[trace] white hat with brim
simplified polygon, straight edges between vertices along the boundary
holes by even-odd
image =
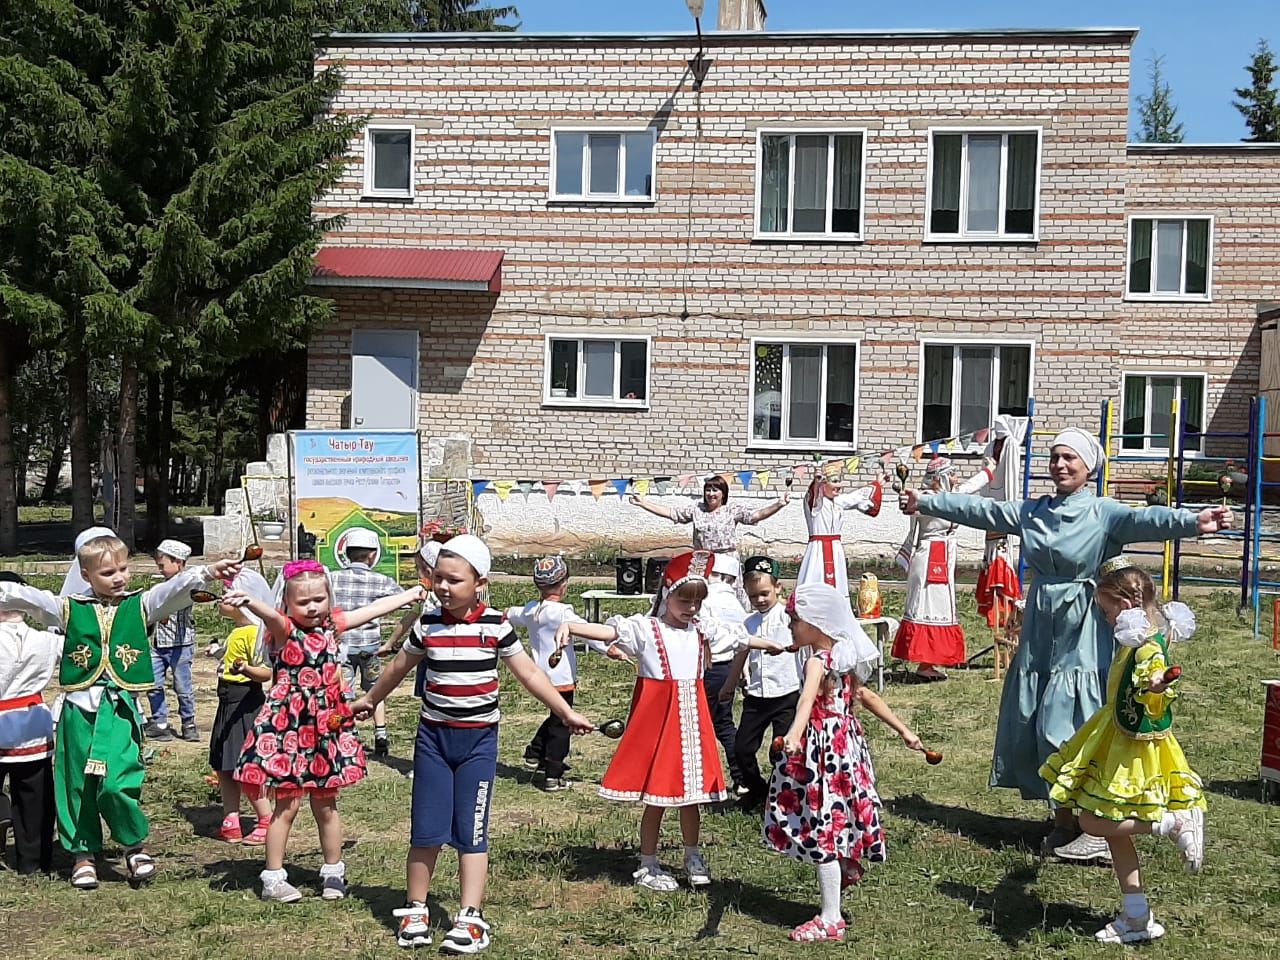
[[[464,534],[453,537],[441,546],[441,553],[451,553],[464,559],[470,564],[480,578],[487,578],[491,569],[492,560],[490,551],[486,544],[477,536],[470,534]]]
[[[160,542],[155,549],[155,554],[163,554],[179,561],[184,562],[189,559],[192,553],[191,547],[179,541],[171,539],[165,539]]]
[[[368,549],[379,549],[380,545],[379,537],[375,531],[360,527],[354,527],[347,530],[345,534],[345,548]]]

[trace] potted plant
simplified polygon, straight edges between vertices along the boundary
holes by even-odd
[[[262,539],[270,541],[281,541],[285,527],[285,518],[279,506],[274,504],[255,511],[252,518],[258,528],[259,533]]]
[[[426,521],[419,531],[419,538],[424,543],[432,540],[443,543],[454,537],[468,532],[466,524],[446,517],[436,517]]]

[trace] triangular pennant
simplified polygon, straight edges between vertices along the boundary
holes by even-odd
[[[887,465],[892,462],[894,455],[892,451],[886,450],[880,456],[880,462]]]
[[[940,447],[940,441],[933,441],[928,445],[931,453],[935,455],[937,454]]]
[[[738,472],[736,475],[744,490],[749,490],[755,475],[753,471],[748,470]]]
[[[792,468],[792,480],[804,480],[807,476],[810,468],[806,465],[797,465]]]
[[[979,444],[983,444],[987,443],[990,432],[988,428],[983,428],[976,431],[973,435],[973,441]]]
[[[611,481],[613,487],[620,498],[626,495],[626,492],[630,482],[630,480],[625,478],[619,478]]]
[[[640,478],[633,480],[633,489],[636,495],[642,497],[646,496],[649,491],[651,481],[647,478]]]
[[[924,446],[917,446],[912,448],[911,453],[912,459],[917,462],[923,459]]]
[[[735,477],[734,473],[730,472],[719,473],[718,476],[727,485],[731,484]],[[708,476],[717,476],[713,474]]]
[[[500,501],[505,502],[515,485],[515,481],[511,480],[494,480],[492,485]]]
[[[854,457],[846,459],[845,463],[845,469],[847,473],[855,473],[858,469],[860,462],[860,457]]]
[[[477,498],[488,489],[490,485],[490,481],[484,479],[472,481],[473,491],[473,497]]]
[[[654,478],[654,487],[657,494],[661,496],[667,495],[671,487],[672,479],[668,477]]]
[[[684,488],[689,486],[693,479],[693,474],[683,474],[678,476],[677,481],[677,486],[680,488]]]
[[[959,443],[954,438],[947,441],[945,448],[948,452],[953,452],[959,448]]]
[[[543,480],[542,483],[543,490],[546,495],[549,502],[553,500],[561,484],[561,481],[547,480]]]
[[[599,480],[591,480],[587,481],[592,496],[598,501],[605,491],[609,481],[601,479]]]
[[[533,489],[534,481],[530,480],[519,480],[517,483],[517,487],[526,500]]]
[[[760,490],[762,491],[767,490],[771,479],[772,471],[767,470],[757,472],[756,479]]]

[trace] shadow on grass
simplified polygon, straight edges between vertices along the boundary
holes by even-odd
[[[1020,867],[1006,874],[990,892],[974,885],[945,881],[936,884],[939,892],[982,912],[981,922],[995,933],[1007,946],[1016,947],[1030,938],[1033,931],[1071,928],[1090,933],[1106,924],[1111,918],[1074,904],[1057,902],[1046,903],[1028,888],[1037,880],[1037,870],[1030,867]]]
[[[193,805],[178,803],[177,808],[178,812],[187,820],[196,836],[215,840],[219,838],[219,830],[223,819],[221,803],[206,805]],[[253,829],[252,825],[256,820],[255,815],[251,812],[247,815],[242,813],[242,821],[247,821],[250,825],[249,830]]]
[[[377,764],[390,768],[402,776],[407,776],[413,769],[413,761],[412,756],[405,758],[398,757],[391,755],[375,758],[370,754],[367,761],[370,766]]]
[[[934,803],[916,793],[889,799],[884,801],[885,808],[895,815],[958,834],[993,850],[1015,847],[1036,850],[1047,831],[1047,822],[991,815],[961,807]]]
[[[1204,785],[1206,790],[1229,798],[1259,802],[1264,802],[1268,799],[1264,796],[1262,783],[1259,778],[1244,780],[1214,780],[1206,781]],[[1275,793],[1280,793],[1280,784],[1272,788]]]

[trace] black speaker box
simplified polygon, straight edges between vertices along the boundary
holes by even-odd
[[[644,592],[652,594],[659,590],[669,558],[649,558],[645,561],[644,584]]]
[[[643,584],[643,567],[641,558],[627,557],[617,557],[616,562],[616,592],[625,595],[641,595]]]

